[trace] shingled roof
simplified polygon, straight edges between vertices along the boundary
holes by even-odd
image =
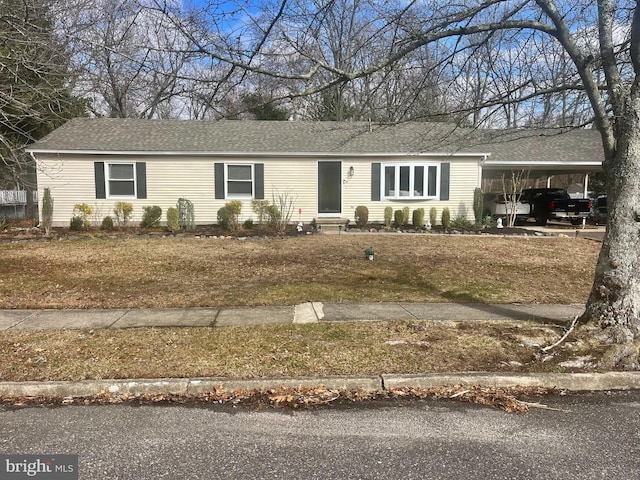
[[[96,118],[78,118],[68,122],[31,146],[28,150],[37,153],[73,152],[195,154],[215,154],[231,153],[309,155],[317,154],[334,155],[381,154],[489,154],[492,161],[509,162],[602,162],[603,151],[597,131],[580,129],[563,132],[555,129],[538,129],[498,130],[466,129],[443,123],[405,123],[390,125],[371,124],[367,122],[302,122],[161,120]]]

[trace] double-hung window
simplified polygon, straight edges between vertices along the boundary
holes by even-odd
[[[383,197],[390,199],[434,199],[438,197],[438,193],[439,177],[440,173],[439,164],[423,163],[399,163],[395,164],[383,164]]]
[[[134,163],[113,163],[111,164],[107,164],[107,195],[110,197],[136,197],[136,171]]]
[[[252,198],[254,193],[254,170],[252,164],[227,164],[226,186],[227,198]]]

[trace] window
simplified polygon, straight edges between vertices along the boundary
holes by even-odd
[[[227,165],[227,197],[232,198],[236,197],[249,198],[253,197],[253,165],[249,164],[243,165],[231,165]]]
[[[108,174],[107,179],[108,191],[107,193],[109,197],[136,197],[135,164],[131,163],[125,164],[108,164],[107,167]]]
[[[437,198],[438,194],[438,186],[439,168],[438,164],[414,163],[409,164],[386,164],[383,169],[384,175],[384,188],[383,193],[384,197],[389,198],[423,199],[428,198]]]

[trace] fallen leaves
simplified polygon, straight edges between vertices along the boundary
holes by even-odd
[[[477,404],[497,408],[509,413],[523,413],[532,408],[561,411],[540,403],[521,399],[562,393],[556,390],[538,387],[512,387],[508,388],[457,385],[428,388],[407,387],[373,391],[359,389],[347,390],[329,389],[322,386],[294,388],[282,386],[274,389],[256,390],[240,390],[227,391],[221,386],[211,391],[191,394],[147,393],[130,395],[126,393],[114,393],[104,389],[96,395],[85,397],[54,397],[50,396],[30,397],[0,396],[0,406],[18,408],[32,406],[90,405],[115,405],[119,404],[142,405],[167,404],[218,405],[245,406],[257,408],[316,408],[331,404],[360,403],[371,401],[378,401],[404,399],[409,400],[453,400]]]

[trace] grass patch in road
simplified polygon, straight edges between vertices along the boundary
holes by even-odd
[[[385,373],[421,373],[475,371],[564,371],[558,364],[564,359],[590,354],[596,364],[602,349],[589,336],[578,331],[561,347],[543,361],[539,347],[531,344],[549,345],[561,337],[562,329],[555,325],[545,325],[522,322],[450,322],[397,321],[393,322],[367,322],[203,328],[144,328],[113,330],[21,331],[0,331],[0,381],[78,380],[115,378],[216,377],[239,378],[322,376],[339,375],[377,375]]]

